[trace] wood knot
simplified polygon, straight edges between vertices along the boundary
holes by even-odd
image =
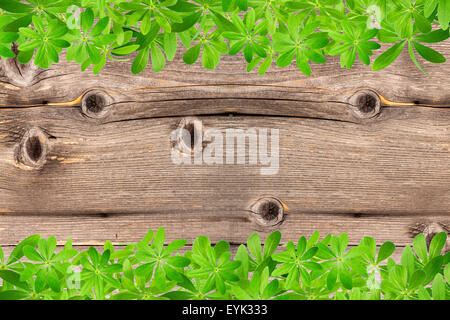
[[[410,234],[414,237],[421,233],[425,234],[426,243],[429,248],[431,241],[435,235],[441,232],[446,232],[448,237],[446,244],[443,249],[444,252],[450,252],[450,228],[443,223],[431,222],[421,222],[417,223],[410,228]]]
[[[197,151],[201,152],[203,148],[203,143],[202,139],[203,135],[203,126],[201,121],[193,117],[183,118],[177,125],[177,129],[173,132],[173,136],[171,137],[172,147],[182,153],[189,155],[191,155],[193,151]]]
[[[104,92],[99,90],[94,90],[88,92],[83,96],[81,106],[82,113],[87,116],[93,118],[103,118],[108,112],[108,106],[110,106],[112,102],[112,98]]]
[[[280,200],[272,197],[265,197],[256,201],[251,207],[251,211],[253,215],[255,221],[258,225],[266,227],[273,227],[281,224],[284,220],[285,216],[284,211],[284,207]]]
[[[354,108],[355,113],[362,118],[372,118],[378,115],[381,111],[381,100],[378,94],[371,90],[360,90],[350,97],[350,103]]]
[[[49,143],[48,136],[41,129],[37,128],[31,128],[24,134],[21,141],[18,146],[15,153],[16,155],[16,159],[20,164],[24,165],[29,168],[38,169],[42,168],[46,161],[49,148]]]
[[[21,64],[18,60],[17,56],[18,52],[17,48],[17,44],[13,43],[11,50],[16,54],[16,58],[6,59],[0,60],[1,68],[7,77],[9,83],[15,86],[22,87],[26,87],[32,85],[35,80],[35,78],[38,73],[39,69],[32,61],[26,64]]]

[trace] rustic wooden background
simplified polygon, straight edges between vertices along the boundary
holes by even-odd
[[[423,231],[429,236],[450,227],[450,62],[442,65],[423,64],[432,78],[425,77],[414,65],[406,52],[389,68],[375,73],[359,63],[351,70],[339,69],[339,58],[329,58],[327,65],[314,65],[312,78],[304,77],[294,65],[283,69],[273,67],[263,76],[246,72],[243,56],[225,57],[215,71],[206,70],[198,63],[193,66],[183,65],[181,52],[160,74],[148,68],[141,75],[131,75],[129,62],[110,62],[99,75],[81,71],[78,65],[64,61],[45,71],[12,60],[1,61],[0,78],[0,245],[10,252],[19,241],[32,234],[55,235],[61,244],[70,236],[75,246],[83,248],[110,240],[116,244],[138,240],[150,229],[165,227],[169,241],[178,238],[192,240],[199,235],[210,236],[213,242],[223,239],[237,245],[244,242],[251,233],[259,231],[263,238],[274,229],[282,230],[283,242],[320,230],[321,234],[348,232],[351,245],[356,245],[363,236],[373,236],[378,241],[394,241],[399,247],[411,244],[413,235]],[[193,128],[193,119],[202,120],[205,128],[271,128],[280,130],[280,169],[278,175],[262,176],[259,165],[174,165],[169,156],[174,145],[170,142],[170,132],[179,127]],[[450,58],[450,41],[433,46]]]

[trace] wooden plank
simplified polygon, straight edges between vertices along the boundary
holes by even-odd
[[[428,114],[435,120],[413,119],[393,119],[362,125],[332,121],[271,117],[228,117],[224,116],[200,117],[204,129],[214,128],[225,134],[227,129],[240,129],[257,128],[279,129],[279,172],[274,175],[262,175],[260,169],[268,165],[250,165],[248,158],[244,164],[179,165],[172,162],[173,145],[169,138],[181,120],[170,118],[115,122],[101,125],[66,118],[49,110],[30,110],[15,113],[18,119],[26,113],[30,117],[27,123],[45,130],[24,142],[22,137],[27,128],[16,121],[4,124],[1,132],[6,134],[0,141],[0,206],[2,213],[21,214],[44,214],[155,213],[178,214],[182,222],[183,214],[196,212],[207,216],[220,214],[242,216],[256,200],[266,196],[275,197],[291,209],[291,215],[323,213],[398,215],[448,215],[450,208],[450,172],[448,165],[450,143],[449,126],[450,113],[443,109],[429,109]],[[16,160],[24,154],[28,157],[24,162],[37,167],[30,167]],[[248,148],[238,150],[241,154],[248,154]]]
[[[192,244],[196,236],[203,235],[208,236],[213,243],[223,239],[234,244],[245,243],[248,237],[254,232],[258,232],[264,240],[274,228],[262,227],[254,224],[248,212],[243,212],[239,215],[227,212],[216,212],[209,215],[200,210],[194,210],[182,214],[170,212],[166,213],[138,214],[126,215],[120,214],[59,216],[45,215],[0,215],[0,245],[15,245],[25,238],[32,234],[39,234],[44,237],[53,235],[59,240],[63,242],[68,238],[72,238],[74,245],[99,245],[109,240],[116,244],[127,242],[137,242],[151,229],[155,230],[161,226],[165,228],[168,241],[183,238]],[[427,233],[448,230],[450,223],[449,215],[441,216],[431,216],[426,218],[410,216],[382,216],[374,215],[356,216],[352,214],[308,214],[294,213],[290,211],[284,223],[277,227],[282,233],[282,244],[289,240],[296,241],[300,235],[310,236],[314,230],[319,230],[322,236],[329,233],[338,235],[343,232],[348,233],[350,245],[356,245],[365,236],[374,237],[377,242],[393,241],[398,246],[410,245],[414,236],[418,233],[423,232]],[[428,226],[435,229],[428,230]]]
[[[434,78],[427,78],[414,65],[406,52],[389,68],[379,72],[373,72],[359,62],[351,71],[339,68],[339,58],[330,56],[328,64],[313,66],[313,77],[304,77],[294,65],[281,69],[274,66],[262,77],[255,72],[246,73],[242,56],[224,57],[217,70],[204,70],[199,63],[192,66],[184,65],[181,58],[184,50],[180,50],[174,62],[170,63],[164,71],[155,74],[149,67],[141,75],[132,75],[129,70],[131,62],[109,63],[100,75],[94,75],[90,72],[81,72],[77,64],[63,61],[47,70],[40,70],[31,66],[18,68],[12,60],[3,61],[0,73],[0,108],[52,106],[79,106],[86,94],[101,91],[108,95],[108,121],[135,118],[226,113],[231,112],[264,115],[285,115],[326,118],[357,122],[362,121],[353,113],[357,105],[352,97],[359,90],[371,90],[379,95],[383,104],[387,106],[404,106],[394,112],[398,116],[402,115],[405,106],[421,106],[450,107],[450,85],[448,80],[449,64],[437,65],[424,62],[424,67]],[[432,46],[445,53],[450,51],[450,40]]]
[[[12,61],[1,61],[0,77],[0,244],[15,244],[31,233],[54,234],[62,238],[73,237],[78,244],[97,244],[107,239],[130,241],[143,235],[147,229],[165,226],[175,238],[191,238],[200,234],[241,244],[255,229],[265,234],[278,227],[289,240],[317,229],[324,233],[348,232],[353,245],[364,235],[374,236],[378,241],[392,240],[401,245],[410,244],[413,229],[422,222],[443,227],[450,225],[450,172],[448,164],[450,145],[449,125],[450,115],[450,65],[423,64],[433,78],[429,79],[418,71],[405,52],[397,62],[382,72],[372,72],[359,63],[350,72],[338,68],[339,59],[331,58],[328,64],[314,66],[312,77],[306,78],[293,66],[281,69],[273,68],[264,76],[246,72],[242,57],[225,57],[216,71],[205,71],[200,65],[184,66],[179,52],[175,62],[158,75],[148,70],[137,76],[129,74],[130,62],[108,64],[100,76],[80,71],[78,65],[64,61],[47,70],[17,65]],[[261,165],[174,165],[170,158],[173,147],[169,136],[190,115],[196,115],[206,128],[232,129],[266,128],[280,130],[280,171],[274,176],[261,176]],[[260,226],[252,210],[254,202],[264,196],[279,199],[287,214],[277,226]],[[442,52],[450,52],[450,41],[432,46]]]

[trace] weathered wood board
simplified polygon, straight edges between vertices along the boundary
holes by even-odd
[[[164,226],[169,239],[186,238],[190,242],[200,234],[210,236],[213,242],[223,239],[235,244],[243,243],[251,233],[258,231],[264,236],[275,229],[282,230],[284,242],[319,230],[322,234],[347,232],[353,246],[364,236],[374,236],[378,242],[390,240],[401,246],[408,245],[415,233],[450,230],[450,64],[424,66],[432,78],[425,77],[405,55],[388,68],[378,73],[358,64],[351,70],[340,69],[338,59],[332,59],[325,65],[316,65],[310,78],[303,76],[294,65],[283,69],[273,67],[263,76],[246,72],[243,57],[225,57],[216,71],[208,71],[198,65],[184,66],[180,53],[161,73],[153,73],[149,67],[142,75],[131,75],[129,62],[110,62],[100,75],[80,71],[78,65],[64,61],[46,70],[21,65],[12,60],[1,62],[0,75],[0,246],[12,246],[30,234],[55,235],[61,242],[71,236],[77,246],[99,245],[107,239],[119,243],[139,240],[148,230]],[[192,131],[217,129],[224,133],[227,129],[279,129],[279,171],[272,175],[262,175],[260,170],[266,166],[249,164],[249,154],[244,164],[178,165],[170,157],[178,147],[171,139],[171,133],[178,128],[185,128]],[[450,58],[450,41],[434,46]],[[267,200],[266,206],[254,206],[259,199]]]

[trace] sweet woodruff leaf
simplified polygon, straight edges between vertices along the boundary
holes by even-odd
[[[36,235],[27,238],[17,245],[8,258],[0,246],[0,300],[44,299],[123,300],[139,300],[154,299],[163,300],[212,299],[263,300],[300,299],[367,300],[391,299],[414,300],[450,300],[450,252],[443,253],[447,240],[447,234],[442,232],[435,235],[428,246],[424,235],[420,234],[415,237],[411,245],[402,248],[400,261],[394,261],[391,257],[397,248],[389,240],[378,247],[373,237],[364,237],[357,245],[351,244],[347,234],[321,236],[317,230],[310,237],[300,236],[298,241],[283,241],[280,231],[273,232],[262,241],[257,232],[248,237],[247,245],[241,244],[234,255],[229,242],[221,240],[213,245],[208,237],[198,236],[190,247],[185,240],[175,240],[166,244],[166,234],[162,227],[155,232],[151,229],[138,243],[130,243],[119,249],[108,240],[100,251],[93,247],[80,252],[72,248],[72,240],[68,240],[62,249],[57,249],[57,241],[53,236],[46,239]]]
[[[435,63],[444,63],[447,58],[424,43],[436,43],[444,41],[450,37],[450,0],[407,0],[397,1],[375,0],[306,0],[302,1],[274,0],[270,1],[224,0],[112,0],[105,1],[83,0],[39,0],[0,0],[0,57],[7,60],[16,57],[22,63],[32,62],[40,67],[47,68],[59,61],[59,56],[65,52],[67,60],[77,62],[83,71],[91,66],[94,73],[98,73],[108,61],[120,61],[133,60],[131,69],[132,73],[141,73],[150,64],[153,71],[158,72],[174,59],[177,51],[183,51],[183,61],[187,64],[201,63],[206,69],[216,69],[223,55],[243,54],[249,72],[257,66],[259,74],[263,74],[272,66],[285,67],[294,63],[304,75],[311,75],[311,65],[326,63],[329,56],[339,56],[342,68],[351,68],[358,60],[367,65],[372,65],[372,70],[381,70],[394,62],[405,48],[418,68],[426,73],[421,64],[423,60]],[[13,43],[17,43],[19,51],[13,49]]]

